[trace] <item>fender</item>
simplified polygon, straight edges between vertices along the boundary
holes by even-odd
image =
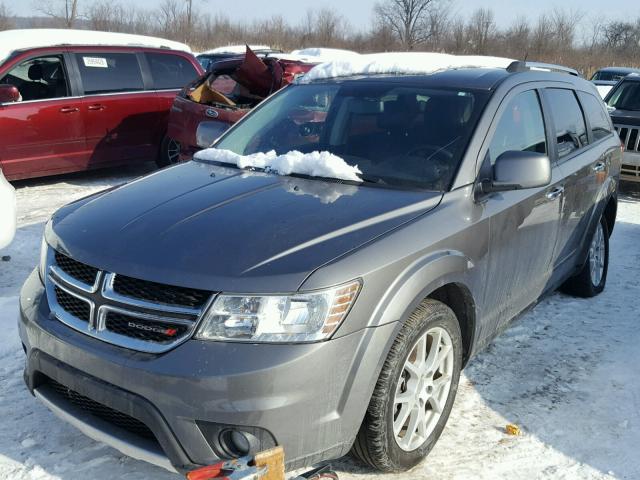
[[[369,327],[375,327],[398,321],[403,321],[419,304],[428,295],[442,286],[451,283],[460,283],[468,287],[468,271],[474,267],[473,261],[460,251],[448,250],[442,250],[431,253],[408,266],[389,287],[374,310]]]
[[[403,326],[406,319],[424,299],[437,289],[447,284],[454,283],[461,284],[471,292],[468,271],[474,267],[474,263],[463,252],[451,250],[441,250],[433,252],[409,265],[388,288],[376,306],[363,340],[358,347],[354,360],[350,367],[349,377],[355,380],[343,393],[338,410],[340,414],[356,399],[358,425],[360,425],[381,370],[398,333]],[[377,332],[381,332],[378,346],[370,339]],[[348,444],[352,443],[357,433],[357,428],[350,433]],[[477,329],[474,324],[472,340],[471,351],[476,338]],[[477,308],[474,303],[474,313]]]
[[[578,257],[577,265],[574,273],[581,271],[588,259],[588,253],[590,245],[590,241],[595,231],[599,221],[605,210],[605,209],[611,199],[617,204],[617,183],[616,179],[612,177],[608,177],[599,190],[594,207],[591,211],[588,226],[585,231],[581,240],[581,245]],[[608,235],[611,235],[611,230]]]

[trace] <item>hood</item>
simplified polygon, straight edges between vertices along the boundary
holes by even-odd
[[[640,126],[640,111],[634,111],[617,109],[609,112],[610,115],[615,126],[616,125],[621,125]]]
[[[47,231],[49,243],[77,260],[104,270],[146,280],[187,287],[238,293],[293,292],[316,269],[437,206],[442,195],[434,192],[410,191],[361,186],[251,172],[193,161],[156,172],[126,185],[80,200],[64,207],[55,214]]]

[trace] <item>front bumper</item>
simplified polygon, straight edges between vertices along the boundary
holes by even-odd
[[[41,397],[48,406],[90,436],[109,444],[129,455],[181,472],[197,466],[211,464],[222,458],[214,437],[225,427],[251,433],[258,439],[260,448],[276,443],[285,447],[288,468],[297,468],[341,456],[348,452],[357,433],[395,328],[395,324],[360,331],[331,341],[302,345],[276,345],[189,341],[162,355],[140,353],[107,344],[71,329],[52,318],[38,274],[34,272],[26,282],[21,295],[20,333],[27,355],[25,379],[31,391]],[[101,421],[94,421],[56,395],[48,385],[51,380],[78,395],[141,422],[152,431],[157,443],[141,442],[128,432]]]
[[[622,161],[621,172],[620,180],[627,181],[640,182],[640,153],[625,151]]]
[[[10,244],[15,234],[16,226],[16,217],[17,213],[15,191],[13,187],[4,177],[0,169],[0,250]]]

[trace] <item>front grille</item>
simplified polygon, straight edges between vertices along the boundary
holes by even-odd
[[[203,308],[206,303],[211,296],[211,292],[195,289],[173,286],[147,281],[137,279],[121,275],[116,275],[113,285],[114,291],[120,295],[136,299],[141,299],[151,302],[161,304],[199,309]]]
[[[148,439],[156,440],[152,431],[142,422],[134,418],[84,396],[48,377],[47,376],[46,382],[57,394],[75,406],[84,411],[113,425],[140,437]]]
[[[615,125],[615,128],[624,146],[626,151],[633,152],[640,152],[640,127],[629,126],[625,125]]]
[[[52,249],[47,256],[48,275],[45,283],[51,311],[59,321],[86,335],[122,347],[148,353],[163,353],[189,338],[206,309],[213,292],[146,281],[97,269],[74,260]]]
[[[188,327],[182,324],[176,324],[160,322],[156,322],[116,312],[108,312],[105,321],[105,328],[109,331],[121,335],[143,341],[147,341],[162,344],[169,344],[175,342],[176,338],[180,338],[188,331]]]
[[[98,269],[77,261],[57,251],[55,253],[55,261],[57,266],[68,275],[85,284],[90,286],[94,285],[98,273]]]
[[[56,294],[56,300],[62,309],[71,315],[85,322],[89,322],[91,315],[91,308],[89,303],[78,298],[68,293],[57,286],[54,286],[55,296]]]
[[[640,165],[622,164],[621,169],[621,175],[625,180],[629,180],[640,181]]]

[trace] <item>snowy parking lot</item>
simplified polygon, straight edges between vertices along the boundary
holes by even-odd
[[[347,458],[333,463],[342,479],[486,479],[503,478],[640,479],[640,374],[640,316],[637,309],[640,296],[640,196],[635,189],[621,194],[616,228],[612,238],[609,277],[605,293],[593,299],[576,299],[557,293],[543,300],[531,311],[522,316],[463,372],[458,396],[445,432],[426,462],[404,475],[379,475]],[[150,170],[149,166],[125,170],[107,170],[18,183],[19,228],[14,243],[0,254],[12,257],[0,265],[0,479],[176,479],[180,477],[139,461],[133,460],[102,444],[94,442],[55,417],[29,394],[21,378],[24,358],[17,332],[17,299],[21,285],[37,263],[43,226],[50,215],[60,206],[88,194],[131,179]],[[507,436],[503,428],[510,422],[522,428],[521,436]]]

